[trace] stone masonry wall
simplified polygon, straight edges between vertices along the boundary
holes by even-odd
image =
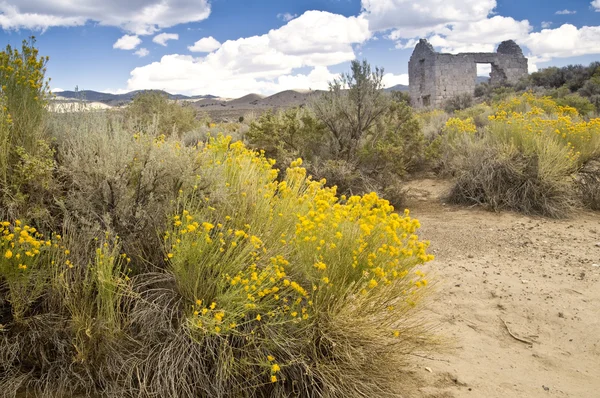
[[[415,48],[409,62],[409,87],[412,104],[415,108],[428,107],[441,107],[449,99],[457,95],[466,93],[473,94],[476,85],[477,63],[491,64],[490,84],[497,85],[504,83],[514,84],[523,76],[528,75],[528,63],[522,52],[521,48],[513,41],[501,42],[496,53],[470,53],[448,54],[435,52],[432,46],[426,40],[421,39]]]

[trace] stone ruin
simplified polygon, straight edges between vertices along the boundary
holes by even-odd
[[[473,94],[476,86],[477,64],[491,64],[490,85],[512,84],[517,83],[520,78],[528,74],[528,61],[519,46],[512,40],[504,41],[499,45],[495,53],[466,53],[452,54],[436,52],[427,40],[421,39],[415,48],[409,61],[409,86],[411,102],[415,108],[432,107],[442,107],[447,100],[461,94]]]

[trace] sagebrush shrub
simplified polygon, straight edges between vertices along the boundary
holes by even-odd
[[[165,93],[157,91],[146,91],[137,94],[127,108],[126,114],[136,125],[138,131],[146,130],[150,127],[159,134],[163,134],[167,136],[174,135],[181,135],[197,128],[200,125],[196,118],[196,111],[189,105],[175,101],[171,101]]]
[[[452,113],[456,111],[465,109],[473,105],[473,95],[466,93],[460,94],[446,100],[444,106],[444,110],[448,113]]]

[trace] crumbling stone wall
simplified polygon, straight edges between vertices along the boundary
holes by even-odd
[[[528,60],[524,56],[520,47],[512,40],[502,42],[495,53],[463,53],[455,54],[437,53],[426,39],[421,39],[415,48],[409,62],[409,86],[411,101],[414,107],[418,108],[431,106],[440,107],[450,98],[463,93],[473,94],[475,89],[478,63],[491,64],[490,84],[497,85],[504,83],[514,84],[523,76],[528,75]]]

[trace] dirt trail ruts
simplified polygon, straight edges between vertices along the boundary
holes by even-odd
[[[407,206],[422,225],[419,236],[431,241],[430,249],[437,259],[427,265],[431,280],[437,280],[431,303],[426,306],[431,319],[438,324],[437,333],[450,339],[454,348],[450,352],[432,355],[432,359],[416,358],[408,371],[416,383],[407,397],[415,398],[508,397],[600,397],[600,212],[580,212],[568,219],[558,220],[525,216],[509,212],[495,213],[478,208],[457,207],[443,204],[440,197],[448,187],[447,181],[421,180],[410,182],[411,192]]]

